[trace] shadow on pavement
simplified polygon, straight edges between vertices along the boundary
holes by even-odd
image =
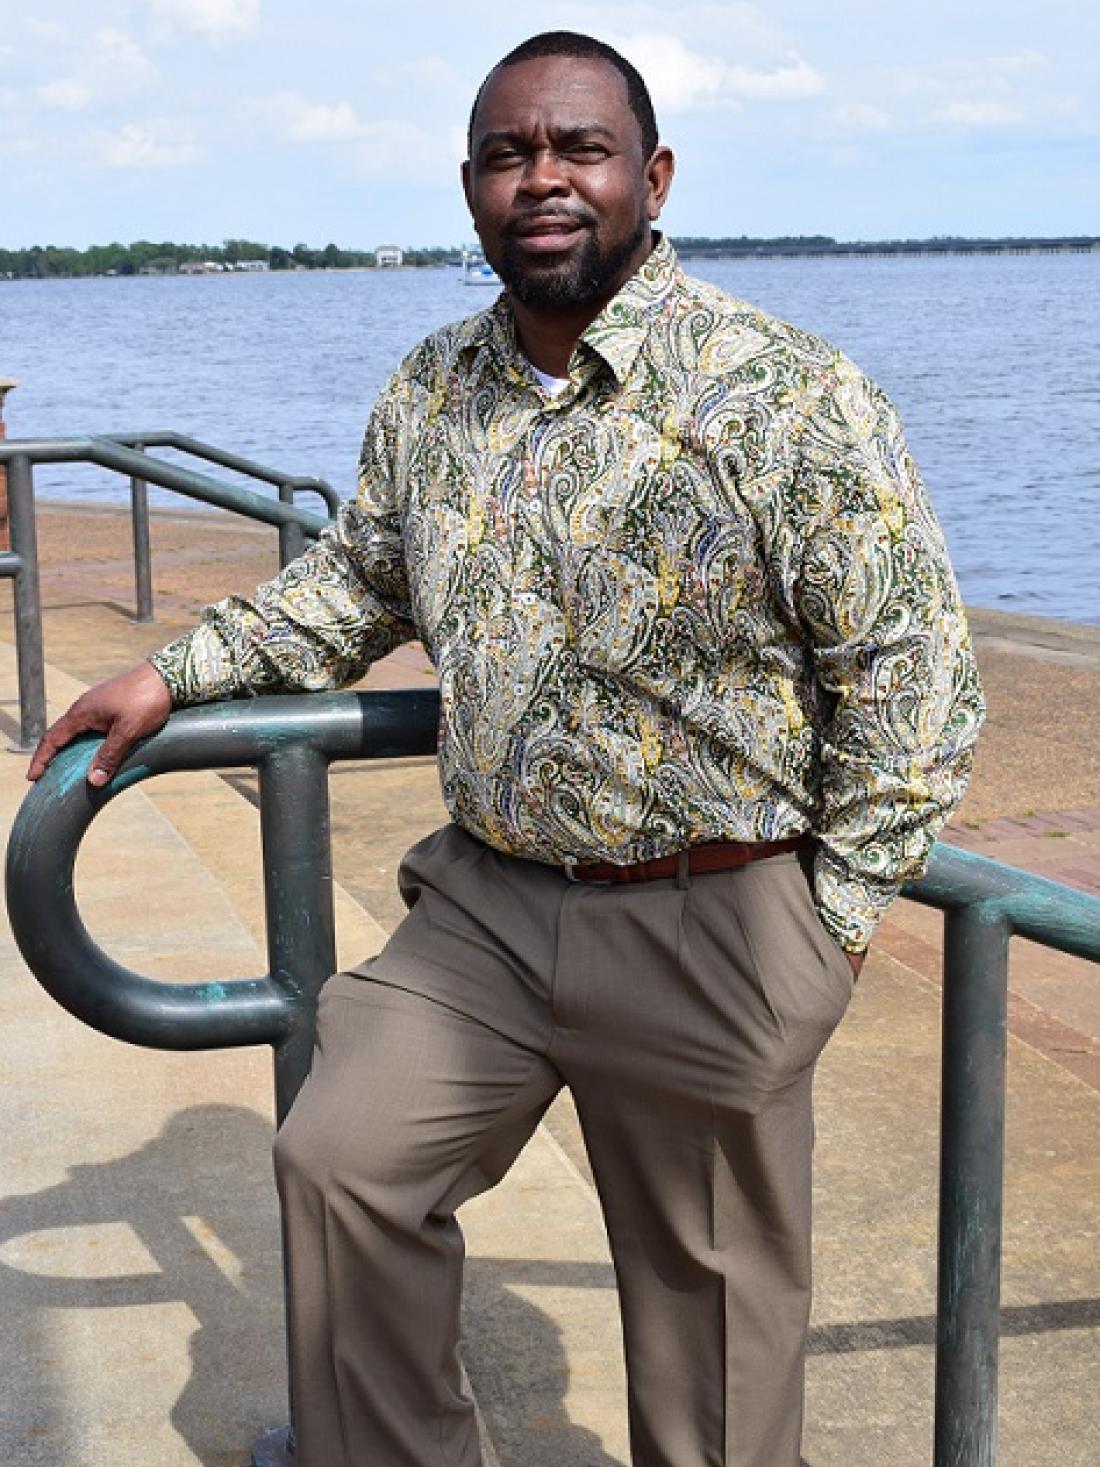
[[[257,1434],[285,1417],[282,1271],[270,1160],[271,1126],[245,1107],[211,1104],[180,1111],[142,1148],[109,1163],[70,1167],[66,1180],[39,1192],[0,1199],[0,1310],[5,1380],[0,1422],[0,1459],[9,1467],[67,1467],[90,1461],[89,1422],[99,1422],[134,1349],[156,1348],[157,1319],[143,1322],[143,1340],[131,1339],[137,1309],[183,1304],[198,1325],[189,1340],[190,1374],[171,1411],[172,1425],[202,1467],[244,1467]],[[605,1453],[597,1435],[571,1422],[563,1398],[569,1373],[560,1332],[550,1318],[507,1287],[532,1273],[560,1287],[586,1266],[472,1259],[469,1264],[466,1315],[468,1367],[503,1463],[537,1467],[624,1467]],[[71,1363],[51,1326],[53,1313],[70,1310],[103,1311],[92,1320],[97,1377],[72,1379]],[[145,1252],[156,1266],[141,1272],[113,1272],[103,1229],[121,1224],[134,1245],[124,1249],[131,1263]],[[92,1244],[99,1229],[100,1245],[86,1266],[78,1250]],[[140,1399],[125,1424],[131,1431],[141,1423]],[[600,1287],[613,1288],[610,1267],[601,1270]],[[88,1229],[84,1239],[59,1236],[66,1229]]]
[[[65,1181],[36,1193],[0,1200],[0,1292],[6,1377],[0,1425],[0,1458],[11,1467],[61,1467],[87,1460],[87,1431],[100,1403],[99,1386],[126,1368],[135,1310],[182,1303],[197,1322],[189,1343],[191,1372],[170,1413],[173,1426],[202,1467],[234,1467],[246,1463],[256,1434],[282,1418],[284,1393],[282,1275],[269,1155],[272,1129],[266,1120],[244,1107],[211,1104],[180,1111],[147,1145],[110,1163],[72,1167]],[[607,1454],[597,1434],[572,1421],[568,1409],[569,1368],[559,1328],[523,1294],[538,1287],[605,1290],[609,1309],[615,1308],[613,1270],[604,1263],[472,1258],[466,1273],[467,1367],[504,1467],[624,1467],[620,1459]],[[932,1315],[820,1325],[810,1333],[811,1355],[904,1348],[934,1341]],[[111,1273],[109,1260],[75,1270],[70,1236],[61,1250],[72,1272],[51,1272],[50,1234],[65,1229],[99,1229],[122,1223],[156,1266],[143,1272]],[[1100,1299],[1076,1299],[1005,1308],[1002,1327],[1008,1337],[1100,1325]],[[51,1330],[51,1314],[68,1310],[103,1311],[102,1324],[93,1321],[101,1376],[74,1384]],[[155,1348],[158,1324],[143,1325]]]
[[[190,1340],[191,1374],[171,1414],[174,1427],[204,1467],[224,1467],[246,1459],[253,1435],[282,1410],[284,1357],[281,1266],[270,1170],[271,1125],[250,1109],[205,1104],[173,1115],[160,1134],[135,1152],[106,1164],[71,1167],[65,1181],[37,1193],[7,1197],[0,1205],[0,1292],[7,1349],[17,1345],[21,1369],[6,1374],[2,1456],[11,1467],[58,1467],[88,1460],[87,1423],[97,1415],[97,1381],[79,1379],[78,1400],[67,1399],[71,1367],[51,1327],[51,1314],[65,1310],[102,1310],[102,1322],[92,1321],[104,1383],[126,1368],[136,1310],[162,1304],[185,1304],[198,1325]],[[72,1265],[72,1239],[51,1243],[49,1233],[72,1228],[101,1229],[114,1223],[125,1227],[113,1237],[134,1237],[129,1256],[146,1251],[157,1270],[123,1274],[106,1271],[102,1244],[82,1277]],[[65,1274],[45,1272],[59,1248]],[[226,1451],[225,1442],[240,1439],[240,1453]]]

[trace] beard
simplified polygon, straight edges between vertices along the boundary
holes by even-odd
[[[498,273],[512,295],[527,307],[538,308],[586,307],[608,298],[615,292],[623,268],[645,239],[647,220],[640,218],[632,235],[606,250],[602,245],[597,227],[593,225],[582,245],[573,255],[557,264],[533,268],[521,254],[520,242],[515,235],[507,234],[503,241]]]

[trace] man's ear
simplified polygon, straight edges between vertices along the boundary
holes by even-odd
[[[461,178],[463,191],[468,210],[473,215],[472,191],[471,178],[471,165],[469,160],[465,160],[461,165]]]
[[[671,149],[664,145],[659,145],[654,151],[647,164],[645,172],[648,195],[647,208],[649,220],[655,221],[659,216],[669,194],[675,170],[675,159]]]

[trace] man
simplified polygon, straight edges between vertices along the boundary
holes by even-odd
[[[673,176],[641,77],[619,55],[590,38],[555,32],[526,42],[491,71],[474,104],[463,187],[486,255],[508,288],[491,309],[429,337],[402,365],[375,405],[363,448],[358,499],[312,549],[254,596],[208,608],[200,628],[80,700],[42,742],[31,776],[80,729],[108,732],[90,778],[105,783],[128,745],[183,703],[271,690],[328,688],[351,680],[400,641],[419,635],[437,666],[441,689],[440,772],[453,823],[409,852],[400,877],[410,914],[379,956],[324,988],[313,1071],[275,1146],[287,1237],[293,1394],[301,1467],[474,1467],[479,1458],[473,1410],[461,1391],[457,1352],[462,1244],[454,1209],[502,1177],[562,1084],[573,1091],[601,1196],[620,1289],[636,1467],[797,1467],[809,1292],[811,1088],[815,1058],[843,1013],[875,924],[961,795],[982,707],[961,607],[934,518],[888,401],[835,349],[681,274],[670,245],[653,232]]]

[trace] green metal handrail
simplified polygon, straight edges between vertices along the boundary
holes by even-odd
[[[340,502],[336,490],[325,480],[312,476],[291,476],[247,458],[173,430],[152,430],[143,433],[106,434],[102,436],[139,452],[158,447],[166,447],[275,486],[281,502],[292,505],[299,493],[314,493],[323,500],[329,517],[335,518]],[[145,479],[130,476],[130,490],[135,569],[136,620],[140,623],[153,620],[153,604],[147,486]],[[305,550],[307,534],[299,524],[288,522],[279,526],[279,562],[281,569]]]
[[[1009,940],[1015,935],[1100,963],[1100,899],[1063,885],[942,843],[935,845],[925,878],[903,888],[906,897],[944,911],[943,1010],[935,1444],[935,1467],[994,1467],[996,1452],[997,1396],[1007,1048]]]
[[[7,867],[8,909],[15,937],[32,972],[65,1007],[101,1031],[144,1045],[181,1048],[269,1042],[275,1050],[277,1113],[284,1116],[308,1068],[316,993],[335,965],[326,768],[332,760],[425,754],[435,746],[439,694],[419,691],[267,698],[183,710],[133,752],[106,790],[92,790],[85,776],[100,739],[83,740],[63,752],[27,797],[12,828]],[[1100,899],[974,854],[938,843],[923,878],[904,887],[905,895],[945,913],[942,1101],[935,1444],[935,1467],[992,1467],[995,1462],[1009,940],[1015,934],[1093,961],[1100,961]],[[97,947],[81,923],[73,894],[72,873],[80,838],[100,808],[133,783],[169,770],[244,766],[259,768],[270,972],[262,979],[195,985],[163,985],[123,969]]]
[[[175,430],[159,429],[141,432],[98,434],[124,446],[145,448],[167,447],[283,489],[288,488],[295,493],[312,492],[324,500],[329,516],[334,517],[339,507],[339,494],[327,480],[314,476],[288,475],[283,472]]]
[[[281,565],[296,557],[331,521],[292,503],[298,492],[318,493],[333,513],[338,502],[335,492],[325,480],[288,475],[171,430],[159,430],[148,433],[49,439],[17,439],[0,442],[0,464],[7,468],[12,553],[0,556],[0,578],[13,578],[20,714],[20,749],[33,748],[46,728],[46,700],[34,491],[34,467],[46,463],[89,463],[129,478],[134,540],[137,621],[151,621],[153,612],[147,497],[147,483],[279,528]],[[151,446],[169,446],[278,486],[279,500],[150,456],[141,449]]]

